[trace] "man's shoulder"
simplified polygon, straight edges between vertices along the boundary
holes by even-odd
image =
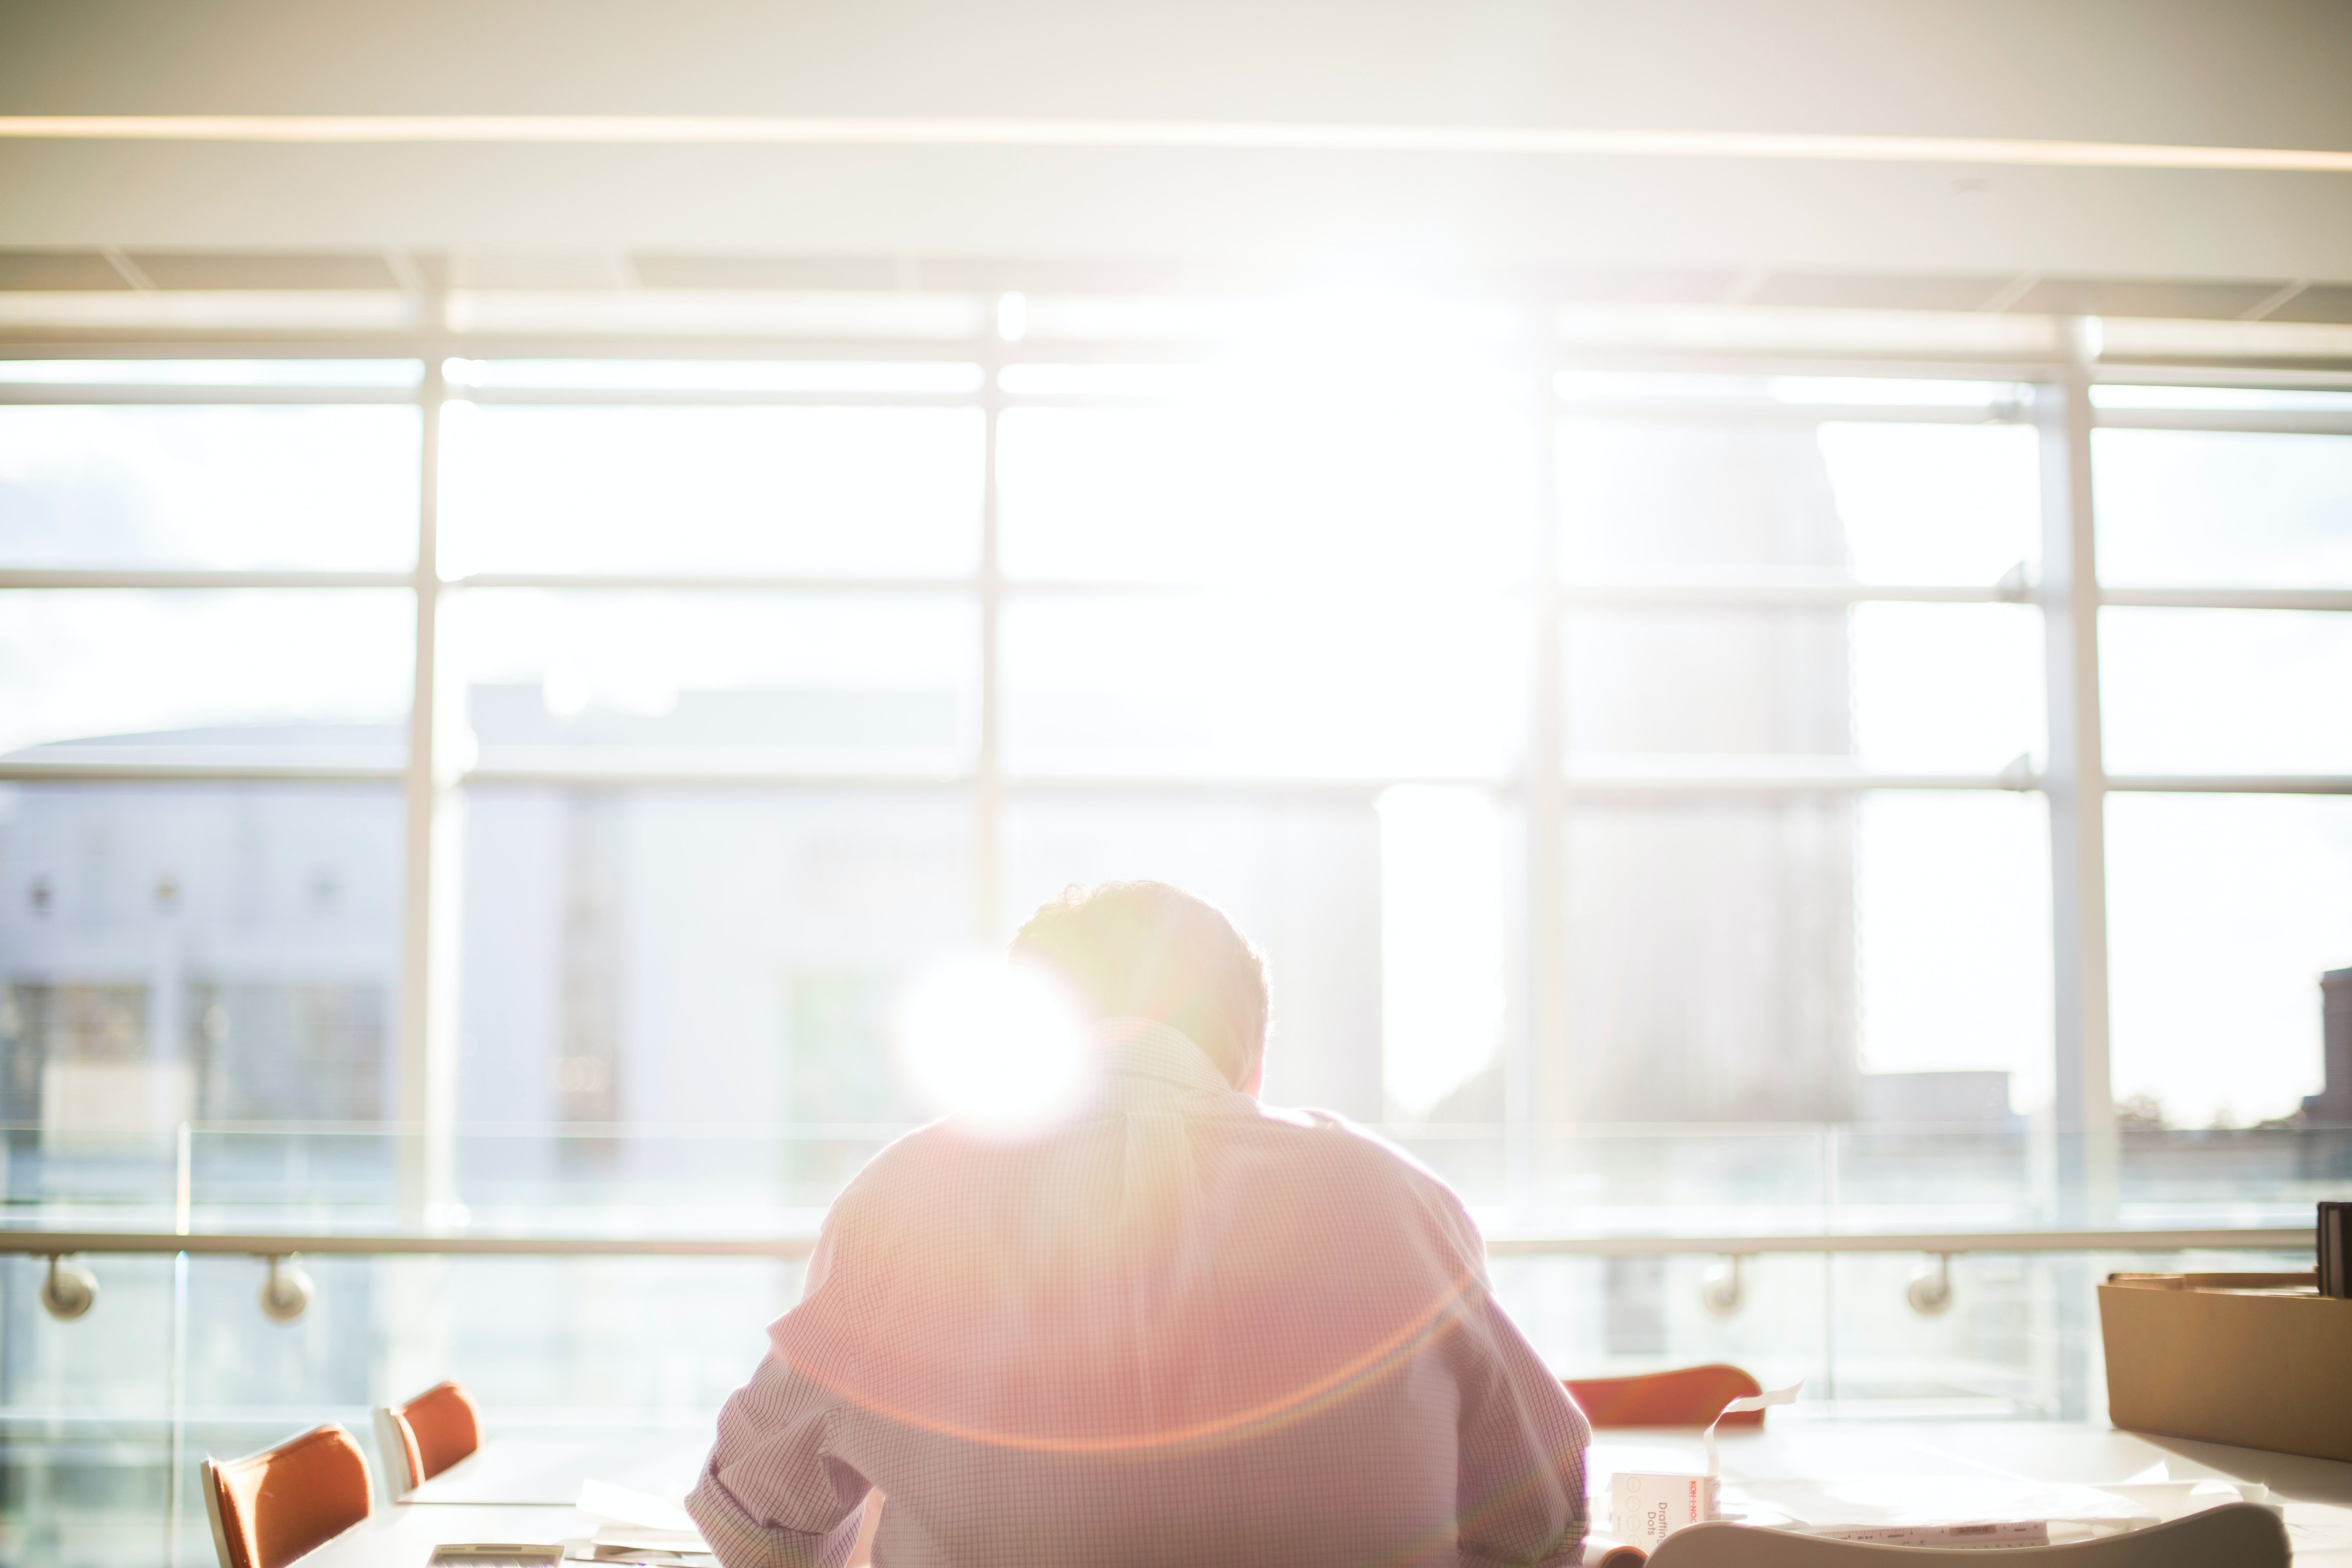
[[[1259,1173],[1271,1190],[1286,1194],[1289,1201],[1269,1204],[1270,1213],[1289,1215],[1288,1224],[1309,1215],[1319,1225],[1344,1215],[1344,1227],[1362,1240],[1385,1234],[1417,1255],[1442,1259],[1446,1269],[1483,1269],[1485,1242],[1461,1199],[1446,1182],[1402,1146],[1342,1115],[1322,1110],[1261,1107],[1255,1145],[1264,1157]]]
[[[1448,1208],[1460,1209],[1460,1201],[1444,1180],[1402,1146],[1338,1112],[1319,1109],[1260,1106],[1257,1114],[1271,1144],[1301,1162],[1349,1173],[1368,1181],[1389,1183]]]
[[[845,1186],[837,1202],[875,1197],[907,1183],[929,1184],[937,1180],[941,1170],[971,1159],[984,1147],[965,1134],[952,1118],[946,1118],[908,1131],[889,1142],[867,1160]]]
[[[1417,1211],[1457,1246],[1484,1251],[1463,1203],[1446,1182],[1405,1149],[1340,1113],[1320,1109],[1268,1106],[1244,1100],[1246,1110],[1232,1110],[1213,1121],[1224,1130],[1225,1170],[1255,1167],[1254,1182],[1302,1200],[1344,1193],[1355,1212],[1399,1218]],[[951,1217],[976,1203],[1028,1194],[1038,1181],[1066,1177],[1052,1152],[1063,1141],[1050,1138],[1030,1147],[977,1137],[951,1117],[911,1131],[883,1148],[853,1177],[836,1199],[827,1221],[832,1227],[899,1231],[915,1215]]]

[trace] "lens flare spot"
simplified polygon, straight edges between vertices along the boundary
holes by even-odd
[[[898,1050],[906,1080],[930,1111],[956,1115],[976,1131],[1011,1138],[1041,1131],[1066,1119],[1083,1103],[1092,1085],[1094,1058],[1081,1013],[1061,984],[1038,968],[994,955],[970,954],[950,959],[919,975],[904,998],[898,1020]]]

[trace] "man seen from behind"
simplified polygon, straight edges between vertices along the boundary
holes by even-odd
[[[771,1326],[769,1354],[720,1415],[718,1441],[688,1506],[726,1568],[836,1568],[848,1559],[870,1489],[886,1494],[873,1554],[879,1568],[1402,1568],[1577,1562],[1584,1531],[1584,1418],[1490,1294],[1479,1234],[1447,1186],[1388,1145],[1334,1117],[1259,1105],[1268,995],[1259,957],[1217,910],[1164,883],[1131,882],[1074,890],[1039,910],[1014,940],[1013,956],[1058,978],[1091,1017],[1097,1088],[1083,1109],[1051,1129],[1008,1141],[951,1117],[898,1140],[861,1171],[828,1214],[800,1304]]]

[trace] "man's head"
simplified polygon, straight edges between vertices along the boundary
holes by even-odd
[[[1162,1022],[1190,1037],[1237,1088],[1256,1091],[1269,1005],[1263,960],[1220,910],[1175,887],[1148,880],[1072,888],[1037,910],[1013,941],[1013,955],[1038,963],[1070,984],[1097,1017],[1139,1016]]]

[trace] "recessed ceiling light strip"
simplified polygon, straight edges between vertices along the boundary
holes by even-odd
[[[473,143],[889,145],[1499,153],[2334,173],[2352,173],[2352,151],[2247,148],[2034,139],[1404,124],[1146,121],[658,116],[0,116],[0,138],[319,143]]]

